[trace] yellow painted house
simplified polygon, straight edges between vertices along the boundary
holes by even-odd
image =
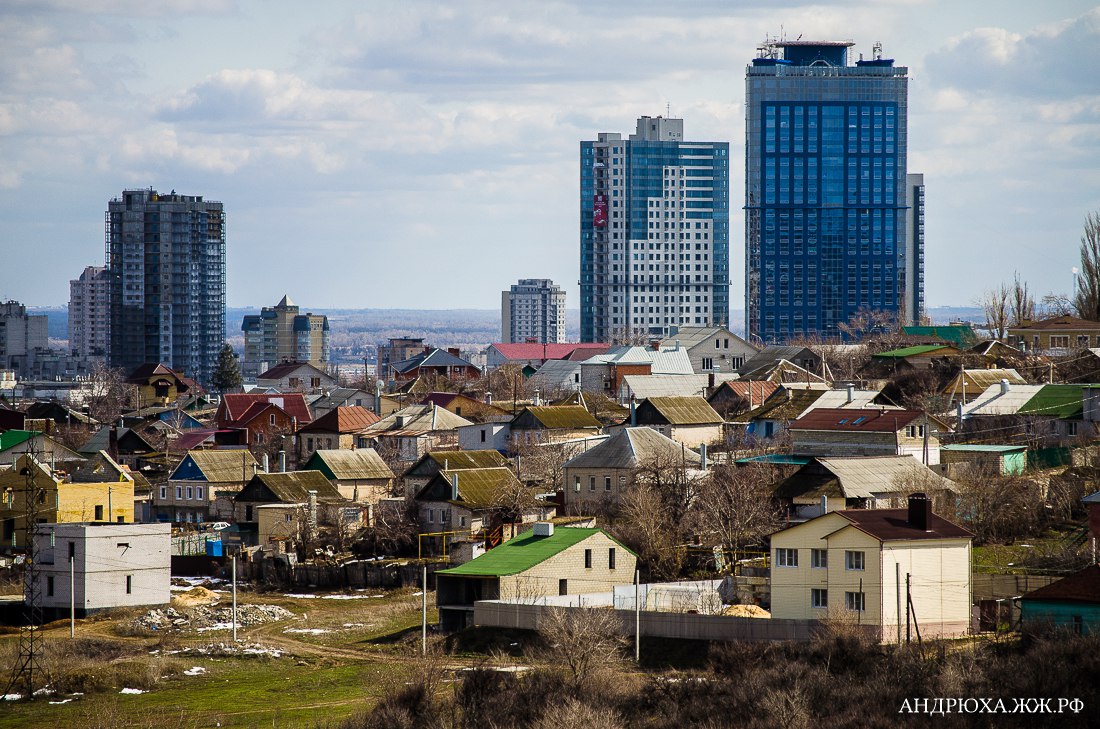
[[[964,636],[971,631],[971,544],[973,535],[967,530],[931,512],[931,501],[923,494],[910,495],[908,509],[854,509],[831,512],[772,535],[771,614],[774,619],[837,619],[868,626],[885,643],[906,639],[907,631],[915,641],[918,630],[922,638]]]
[[[134,523],[134,479],[115,463],[116,468],[106,468],[99,471],[85,470],[70,473],[52,470],[49,465],[24,454],[12,468],[0,474],[0,520],[4,547],[21,549],[24,545],[23,537],[30,494],[38,493],[37,519],[40,524],[95,522]],[[100,457],[110,459],[104,453]]]

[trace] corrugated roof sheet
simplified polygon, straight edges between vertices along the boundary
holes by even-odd
[[[723,419],[702,396],[693,397],[661,397],[649,398],[644,402],[658,413],[671,425],[696,425],[721,424]]]
[[[309,362],[294,361],[292,362],[283,362],[272,367],[257,376],[257,381],[268,380],[280,380],[293,374],[300,369],[306,368],[324,376],[328,378],[329,376],[317,367]]]
[[[1043,385],[1009,385],[1007,392],[1002,393],[1000,384],[989,385],[982,394],[968,404],[963,405],[963,416],[987,416],[1014,415],[1044,387]]]
[[[673,463],[683,459],[687,466],[694,467],[701,465],[701,456],[694,451],[648,427],[629,427],[623,429],[603,442],[567,461],[562,467],[575,468],[593,468],[626,469],[636,468],[643,463],[660,460]]]
[[[873,355],[874,358],[881,358],[900,359],[915,356],[928,355],[934,353],[944,356],[959,354],[957,349],[949,345],[937,345],[917,345],[878,353]]]
[[[453,430],[461,426],[473,424],[472,422],[450,412],[433,404],[409,406],[401,409],[375,423],[362,432],[366,435],[370,435],[382,433],[389,431],[404,431],[410,433],[419,432],[423,433],[446,430]],[[398,424],[401,419],[402,425]]]
[[[318,502],[341,502],[346,500],[325,476],[321,471],[302,471],[256,474],[246,487],[237,495],[236,500],[247,501],[253,497],[254,484],[258,482],[271,491],[281,503],[303,503],[308,501],[310,491],[316,492]]]
[[[894,432],[925,416],[922,411],[903,410],[823,408],[816,407],[789,424],[788,429],[792,431],[801,430],[859,432]]]
[[[240,482],[247,477],[251,477],[253,472],[252,466],[259,464],[248,449],[236,449],[232,450],[191,450],[187,454],[206,477],[208,482]]]
[[[1024,327],[1010,327],[1010,332],[1023,331],[1096,330],[1100,330],[1100,322],[1089,321],[1072,316],[1062,316],[1034,322]]]
[[[991,369],[967,369],[954,377],[942,390],[943,394],[951,396],[962,396],[964,389],[964,382],[967,397],[973,397],[981,393],[990,386],[998,385],[1002,379],[1008,380],[1011,385],[1023,385],[1028,383],[1015,369],[1007,368],[993,368]]]
[[[524,409],[528,413],[546,429],[575,429],[592,428],[599,429],[602,425],[584,407],[571,405],[551,406],[530,406]],[[522,412],[516,418],[522,417]]]
[[[960,324],[956,325],[916,326],[902,326],[902,332],[908,336],[921,337],[933,337],[960,347],[968,347],[973,345],[978,339],[970,324]]]
[[[1021,600],[1040,600],[1065,601],[1079,603],[1100,603],[1100,566],[1093,564],[1069,576],[1023,595]]]
[[[481,450],[479,451],[436,451],[425,454],[421,460],[427,459],[435,462],[441,468],[458,469],[481,468],[487,468],[507,465],[507,459],[496,450]]]
[[[659,374],[657,375],[625,375],[622,380],[624,392],[638,399],[648,399],[653,397],[672,396],[683,397],[697,395],[706,390],[709,384],[709,374]],[[716,386],[738,377],[731,373],[715,373]],[[774,390],[773,386],[766,394]],[[757,391],[757,400],[761,394]]]
[[[909,524],[907,508],[894,509],[845,510],[834,512],[841,515],[856,528],[881,541],[915,540],[959,538],[973,538],[973,534],[964,528],[934,514],[929,515],[928,529],[923,530]]]
[[[0,434],[0,451],[6,450],[31,439],[31,437],[38,434],[38,431],[18,430],[8,430]]]
[[[371,411],[359,406],[338,406],[300,430],[301,433],[329,432],[342,433],[354,433],[362,430],[380,421],[380,417]]]
[[[381,479],[389,479],[394,477],[393,472],[375,450],[370,448],[346,450],[329,449],[316,451],[305,466],[310,467],[315,458],[324,463],[335,479],[340,480]]]
[[[449,484],[456,475],[458,479],[458,500],[467,506],[475,508],[487,508],[498,504],[501,496],[509,490],[523,487],[509,468],[501,467],[493,468],[455,469],[441,471],[435,478],[442,479]],[[424,488],[431,488],[431,483]]]
[[[1063,419],[1072,419],[1081,417],[1083,410],[1083,387],[1078,385],[1058,384],[1050,384],[1044,386],[1017,411],[1021,415],[1028,415],[1051,416]]]
[[[909,455],[816,458],[779,483],[774,496],[781,498],[816,499],[823,495],[843,498],[868,499],[883,495],[918,489],[928,491],[957,491],[957,484],[936,473]]]
[[[761,406],[733,418],[730,422],[745,423],[757,420],[793,421],[810,408],[826,391],[819,389],[797,389],[779,388]]]
[[[965,452],[1008,453],[1023,452],[1027,450],[1026,446],[1003,445],[983,444],[951,444],[940,446],[941,451]]]
[[[556,527],[553,534],[549,536],[536,536],[533,531],[507,541],[477,558],[457,567],[436,572],[441,575],[496,577],[518,574],[535,566],[596,534],[601,533],[600,529],[570,527]]]
[[[505,359],[519,361],[561,359],[566,359],[573,353],[579,351],[590,350],[589,355],[605,352],[609,345],[598,343],[495,343],[490,346],[499,352]]]

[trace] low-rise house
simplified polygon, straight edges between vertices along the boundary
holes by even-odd
[[[361,504],[377,504],[380,499],[391,495],[394,475],[392,471],[382,458],[372,448],[349,450],[316,450],[302,468],[323,473],[336,488],[345,499]]]
[[[637,561],[634,553],[601,530],[570,527],[557,527],[548,523],[536,523],[531,531],[507,541],[464,565],[436,572],[437,588],[436,596],[441,628],[450,631],[472,626],[474,603],[479,600],[504,599],[528,599],[534,602],[543,596],[608,592],[616,586],[633,582]]]
[[[397,382],[404,382],[426,376],[442,377],[451,382],[459,383],[479,379],[481,375],[480,369],[461,357],[458,348],[449,348],[445,350],[437,348],[426,348],[423,352],[405,360],[391,363],[385,376]]]
[[[694,374],[687,350],[683,348],[663,349],[656,347],[622,346],[610,350],[604,354],[594,356],[580,363],[580,390],[591,393],[601,393],[614,396],[620,391],[624,378],[629,375]]]
[[[810,386],[781,385],[759,406],[729,420],[733,426],[743,428],[745,437],[756,440],[769,440],[785,435],[789,424],[811,409],[827,390],[824,385]]]
[[[259,404],[269,404],[278,407],[292,419],[296,427],[302,427],[310,423],[313,419],[303,393],[228,393],[223,395],[215,415],[214,420],[218,428],[227,428],[240,427],[239,423],[249,416],[249,411]]]
[[[1084,417],[1085,403],[1089,389],[1080,385],[1060,384],[1036,385],[1013,385],[1002,379],[1001,384],[989,386],[979,397],[962,406],[963,425],[962,432],[997,432],[998,439],[1009,440],[1014,436],[1028,439],[1031,443],[1040,440],[1059,441],[1083,435],[1093,435],[1096,431],[1096,425]]]
[[[651,398],[640,403],[628,421],[628,425],[649,427],[670,438],[689,447],[695,448],[702,444],[722,442],[723,436],[723,420],[703,397],[661,397]]]
[[[925,493],[937,504],[944,505],[953,500],[958,486],[908,455],[853,457],[814,457],[776,485],[774,498],[785,507],[789,521],[800,521],[816,517],[829,511],[848,509],[894,508],[903,505],[910,494],[917,492]]]
[[[1023,595],[1020,599],[1020,626],[1022,631],[1039,631],[1057,629],[1083,635],[1094,635],[1100,632],[1100,565],[1093,564],[1057,581]]]
[[[725,327],[681,327],[659,342],[661,349],[671,349],[681,347],[686,349],[694,372],[699,373],[715,371],[733,372],[743,366],[747,360],[757,354],[757,349]]]
[[[476,423],[458,428],[458,445],[460,450],[494,450],[502,452],[509,451],[511,430],[509,423],[489,422]]]
[[[320,471],[296,471],[281,473],[257,473],[233,498],[233,519],[240,524],[255,524],[257,520],[256,507],[268,504],[303,505],[311,511],[316,504],[316,523],[335,523],[344,519],[344,510],[353,506]]]
[[[415,496],[421,533],[459,533],[446,540],[469,538],[475,540],[492,538],[490,533],[505,523],[529,523],[551,517],[556,509],[553,505],[537,500],[537,491],[523,485],[507,467],[456,469],[442,471],[431,479]]]
[[[988,369],[965,369],[951,379],[942,390],[942,394],[949,398],[952,406],[961,403],[965,404],[974,400],[991,387],[999,386],[1003,380],[1010,385],[1027,385],[1027,381],[1014,369],[1008,368],[990,368]]]
[[[758,380],[769,379],[779,384],[790,381],[806,381],[797,377],[815,377],[817,382],[823,382],[821,356],[808,347],[798,346],[781,346],[774,345],[766,347],[752,356],[737,370],[742,379],[751,379]],[[796,378],[792,380],[781,377],[775,380],[775,373],[785,371]],[[784,365],[791,365],[794,369],[788,368]]]
[[[1066,315],[1033,322],[1023,322],[1020,326],[1008,328],[1007,339],[1009,345],[1036,354],[1040,353],[1059,354],[1074,349],[1084,349],[1092,347],[1100,347],[1100,322],[1085,320],[1077,317]]]
[[[360,407],[376,412],[376,395],[363,389],[347,387],[335,387],[324,391],[318,395],[312,395],[307,397],[309,408],[315,419],[320,418],[337,407]]]
[[[65,461],[80,461],[83,457],[79,453],[65,446],[53,438],[39,431],[23,430],[8,430],[0,434],[0,466],[9,466],[14,464],[26,453],[33,452],[39,460],[53,463]]]
[[[357,447],[373,447],[391,452],[401,461],[416,461],[426,453],[447,448],[457,448],[458,440],[457,428],[472,424],[467,420],[433,404],[404,407],[360,432],[357,438]]]
[[[550,360],[542,365],[528,378],[528,387],[537,388],[544,393],[551,393],[573,391],[580,391],[582,387],[581,377],[582,369],[582,362],[569,359],[562,360]]]
[[[130,428],[119,428],[113,426],[103,426],[86,441],[80,448],[78,452],[85,458],[93,456],[101,451],[105,451],[118,462],[135,468],[139,459],[148,457],[158,450],[137,431]]]
[[[39,493],[37,522],[43,524],[73,523],[94,521],[132,524],[134,520],[134,480],[116,464],[117,470],[104,477],[91,471],[78,474],[53,469],[49,464],[24,454],[12,468],[0,473],[0,518],[3,545],[20,549],[25,546],[24,537],[30,501],[34,492]]]
[[[318,367],[308,362],[282,362],[259,374],[256,379],[256,386],[260,388],[271,388],[284,393],[296,392],[309,393],[316,393],[338,386],[336,379]]]
[[[639,401],[653,397],[677,397],[706,396],[725,382],[735,381],[738,376],[734,373],[711,373],[683,375],[628,375],[623,378],[618,394],[619,401],[628,402],[632,399]]]
[[[299,429],[297,440],[299,463],[308,460],[314,452],[322,450],[350,450],[356,446],[359,433],[379,422],[381,418],[370,410],[355,406],[340,406]]]
[[[623,494],[633,486],[641,470],[676,472],[677,468],[685,477],[688,472],[701,468],[702,460],[699,454],[653,429],[646,427],[626,427],[595,446],[565,462],[562,467],[564,482],[562,496],[563,509],[568,513],[589,513],[601,506],[615,506],[621,501]]]
[[[493,405],[459,393],[439,392],[433,392],[425,396],[422,400],[422,404],[434,404],[456,415],[476,423],[493,422],[506,422],[512,418],[511,414],[504,410]]]
[[[152,509],[156,520],[162,522],[200,522],[228,518],[232,514],[220,512],[214,507],[219,492],[232,493],[238,492],[257,472],[259,464],[248,449],[218,450],[190,450],[170,475],[168,482],[154,489]]]
[[[509,465],[508,459],[496,450],[458,450],[456,451],[435,451],[426,453],[407,469],[403,475],[403,491],[405,495],[411,496],[416,494],[433,478],[444,470],[505,467]]]
[[[166,365],[157,363],[147,363],[139,366],[127,375],[125,383],[134,387],[136,392],[137,408],[142,408],[156,405],[165,406],[175,402],[182,396],[193,394],[196,388],[193,381],[176,372]]]
[[[978,338],[971,324],[961,322],[945,325],[925,325],[903,326],[900,331],[909,339],[919,339],[929,341],[936,341],[952,345],[960,349],[967,349],[978,343]]]
[[[602,427],[600,422],[593,417],[586,408],[578,405],[539,405],[526,407],[510,422],[510,436],[513,449],[529,444],[553,443],[582,438],[599,434]]]
[[[930,501],[921,494],[912,495],[905,509],[860,509],[833,511],[771,535],[772,560],[770,573],[772,618],[818,620],[841,617],[865,627],[882,642],[896,641],[915,625],[923,639],[969,635],[971,626],[971,532],[933,513]]]
[[[707,399],[713,409],[726,418],[750,411],[763,404],[777,389],[778,385],[769,381],[755,381],[727,380],[716,386]]]
[[[953,346],[945,344],[933,344],[929,345],[916,345],[877,353],[873,355],[872,359],[895,370],[904,369],[924,370],[931,369],[937,361],[947,358],[956,358],[962,355],[962,351]]]
[[[609,349],[609,345],[600,343],[551,343],[526,342],[522,343],[493,343],[486,349],[486,365],[488,369],[495,369],[507,364],[529,365],[537,368],[552,360],[567,360],[574,354],[583,355],[584,360],[594,355],[604,353]]]
[[[834,456],[911,455],[926,466],[940,463],[940,435],[951,431],[947,424],[921,411],[878,409],[815,408],[788,425],[792,443],[792,451],[799,455]]]
[[[34,535],[38,553],[36,576],[39,604],[53,618],[68,614],[72,603],[77,617],[84,617],[97,611],[111,608],[168,604],[171,598],[170,585],[171,529],[167,524],[107,524],[66,523],[40,525]]]

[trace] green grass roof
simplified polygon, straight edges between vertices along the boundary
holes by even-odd
[[[934,344],[932,345],[919,345],[883,352],[873,355],[878,358],[903,358],[920,355],[943,349],[951,349],[950,345],[944,344]]]
[[[536,536],[532,531],[503,543],[475,559],[459,566],[437,572],[443,575],[498,577],[520,573],[537,565],[595,534],[600,533],[598,528],[556,527],[552,536]]]
[[[1076,385],[1060,385],[1046,385],[1035,395],[1017,412],[1021,415],[1039,415],[1052,416],[1063,419],[1079,418],[1083,411],[1083,387]]]

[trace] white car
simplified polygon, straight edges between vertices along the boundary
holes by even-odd
[[[228,522],[216,522],[209,525],[209,529],[213,531],[221,531],[231,526]]]

